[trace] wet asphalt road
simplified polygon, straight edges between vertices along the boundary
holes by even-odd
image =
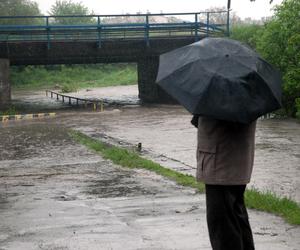
[[[0,186],[0,249],[132,249],[198,249],[199,245],[204,249],[209,249],[207,235],[205,231],[205,223],[199,224],[205,219],[199,216],[204,210],[204,204],[203,197],[195,194],[194,190],[180,187],[171,182],[149,172],[140,170],[136,171],[118,167],[89,151],[84,147],[73,142],[67,135],[67,130],[56,125],[25,124],[21,126],[1,129]]]
[[[35,121],[19,122],[0,129],[1,146],[0,144],[0,250],[35,249],[59,250],[74,249],[122,249],[175,250],[210,249],[205,219],[205,202],[204,195],[197,194],[193,189],[181,187],[161,177],[147,171],[139,170],[128,170],[115,165],[72,141],[68,136],[66,128],[59,123],[51,124],[45,120],[41,121]],[[298,250],[300,245],[300,228],[285,224],[283,220],[275,216],[250,210],[250,218],[258,250]]]

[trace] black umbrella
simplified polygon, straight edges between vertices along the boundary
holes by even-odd
[[[210,117],[217,119],[244,123],[248,123],[267,113],[275,110],[281,107],[281,86],[282,82],[279,72],[263,59],[255,52],[248,47],[237,41],[226,38],[205,38],[200,41],[164,54],[160,56],[159,69],[156,81],[162,88],[193,114],[197,114]]]

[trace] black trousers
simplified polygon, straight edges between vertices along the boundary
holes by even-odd
[[[213,250],[255,250],[251,228],[249,223],[248,216],[244,201],[244,194],[246,185],[235,185],[231,186],[215,185],[208,185],[207,183],[206,188],[207,221],[210,240]]]

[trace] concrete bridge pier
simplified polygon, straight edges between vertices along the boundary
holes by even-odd
[[[159,62],[159,57],[157,56],[148,56],[143,58],[142,58],[137,62],[138,78],[139,98],[145,103],[174,103],[175,101],[163,90],[155,83],[156,78],[158,70]]]
[[[3,109],[9,105],[11,100],[11,89],[9,79],[9,60],[7,59],[0,59],[0,110]]]

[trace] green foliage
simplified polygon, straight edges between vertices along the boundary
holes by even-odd
[[[63,93],[67,93],[74,92],[78,91],[79,87],[78,84],[74,83],[68,83],[70,84],[64,83],[61,87],[61,92]]]
[[[238,24],[240,25],[236,25],[231,28],[231,33],[230,35],[232,39],[238,40],[246,44],[252,48],[255,49],[256,47],[257,40],[263,30],[263,26],[262,25],[252,24]]]
[[[285,108],[288,114],[295,115],[296,110],[294,105],[296,97],[300,97],[300,22],[300,0],[284,0],[282,4],[276,7],[274,17],[268,22],[266,24],[262,33],[257,42],[257,50],[271,63],[279,68],[283,75],[284,83],[284,99],[283,99]]]
[[[300,118],[300,98],[296,98],[295,102],[296,110],[296,116],[299,120]]]
[[[284,92],[283,101],[288,115],[292,116],[296,115],[297,110],[297,106],[295,106],[296,101],[300,96],[300,68],[291,67],[287,69],[287,70],[283,77],[284,81],[284,87],[283,85]]]
[[[34,16],[41,15],[41,12],[39,8],[37,3],[35,1],[27,0],[1,0],[0,3],[0,16]],[[1,18],[0,21],[0,25],[17,24],[28,25],[39,24],[43,23],[43,19],[39,18],[25,18],[15,19]]]
[[[69,92],[71,89],[76,90],[79,88],[98,87],[120,85],[128,85],[137,83],[136,64],[121,64],[105,64],[83,65],[59,65],[43,66],[11,67],[11,80],[13,88],[31,89],[52,88],[58,85],[63,86],[65,91]]]
[[[17,113],[16,107],[14,106],[10,106],[9,108],[3,111],[0,111],[0,116],[7,115],[16,115]]]
[[[53,6],[51,8],[49,15],[57,16],[70,15],[92,15],[93,13],[89,11],[90,10],[81,3],[75,3],[70,0],[57,0]],[[55,17],[53,21],[52,22],[56,24],[66,25],[77,24],[91,24],[96,23],[97,20],[92,17]]]
[[[282,74],[284,83],[283,90],[283,105],[286,113],[290,116],[295,116],[297,111],[295,104],[295,99],[300,97],[300,17],[300,1],[296,0],[284,0],[281,5],[278,5],[275,10],[275,15],[270,20],[266,22],[264,26],[254,25],[237,25],[232,27],[231,37],[234,39],[240,40],[259,52],[265,59],[279,69]]]

